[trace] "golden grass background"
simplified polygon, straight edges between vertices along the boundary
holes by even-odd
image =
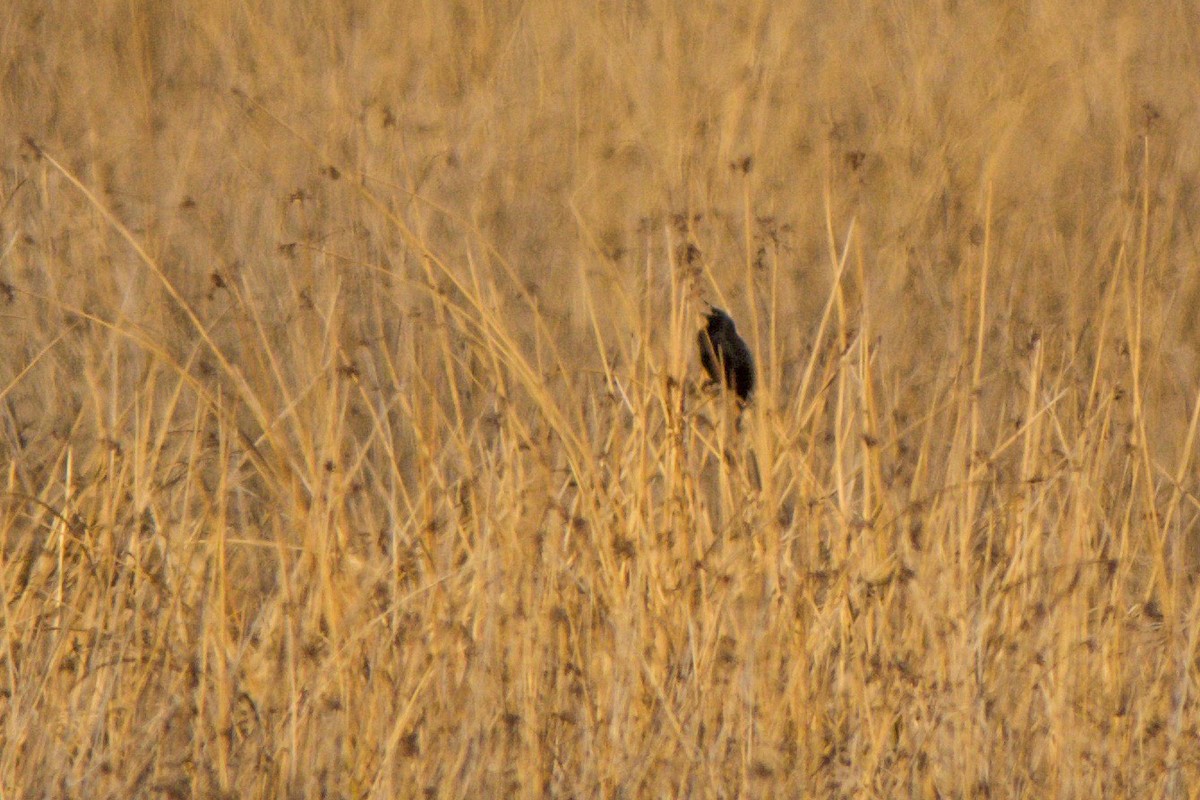
[[[3,454],[0,674],[0,794],[4,797],[1186,797],[1199,785],[1196,417],[1200,380],[1197,260],[1200,66],[1197,11],[1190,3],[822,3],[774,4],[481,2],[17,3],[0,9],[0,450]],[[701,385],[694,340],[705,300],[729,308],[759,358],[761,390],[745,412]]]

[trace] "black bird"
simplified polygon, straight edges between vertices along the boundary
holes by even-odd
[[[713,382],[721,382],[736,393],[742,401],[750,399],[755,383],[755,369],[753,357],[748,346],[738,333],[734,322],[724,310],[710,305],[710,311],[706,316],[708,325],[697,334],[701,363]]]

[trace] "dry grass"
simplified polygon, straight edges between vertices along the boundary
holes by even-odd
[[[803,4],[378,2],[16,3],[0,9],[0,450],[1,454],[0,797],[1185,797],[1200,787],[1200,510],[1197,462],[1200,29],[1187,4],[965,3]],[[694,338],[705,299],[729,308],[758,355],[762,388],[745,412],[701,386]]]

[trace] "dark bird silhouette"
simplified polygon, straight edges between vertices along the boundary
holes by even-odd
[[[755,367],[753,357],[748,346],[738,333],[735,324],[725,311],[710,305],[706,328],[700,330],[697,337],[701,362],[712,381],[722,383],[737,394],[742,401],[749,400],[755,385]]]

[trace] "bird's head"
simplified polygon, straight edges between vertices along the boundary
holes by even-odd
[[[736,326],[733,320],[723,309],[709,304],[709,310],[706,315],[708,333],[712,336],[720,332],[726,332],[731,334],[736,333]]]

